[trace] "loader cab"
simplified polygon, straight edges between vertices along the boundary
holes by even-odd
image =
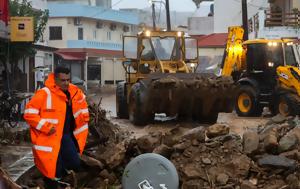
[[[152,60],[152,61],[156,60],[165,61],[175,61],[179,60],[180,54],[178,50],[179,45],[175,44],[179,42],[177,42],[175,37],[166,37],[152,36],[154,37],[146,38],[142,39],[141,44],[142,42],[141,56],[141,60],[147,61],[148,60]]]
[[[132,63],[132,67],[135,68],[136,73],[137,77],[141,78],[145,78],[148,74],[156,72],[161,73],[189,73],[195,69],[193,69],[198,63],[198,55],[197,40],[195,39],[184,36],[184,32],[176,31],[151,31],[147,30],[147,31],[140,32],[137,36],[124,36],[123,41],[123,56],[126,61],[130,60]],[[127,67],[128,65],[123,64],[124,67]]]
[[[284,56],[283,51],[282,44],[277,42],[272,42],[266,43],[252,40],[254,41],[247,41],[246,46],[247,51],[246,62],[247,71],[250,73],[262,73],[266,71],[275,71],[276,73],[276,68],[281,65],[284,65]]]
[[[246,62],[248,72],[252,72],[257,73],[267,71],[271,71],[276,72],[276,68],[279,66],[299,66],[299,58],[297,58],[298,54],[297,49],[291,40],[250,40],[243,43],[246,47],[247,51]]]
[[[298,64],[296,57],[296,55],[293,44],[290,40],[270,40],[260,39],[258,40],[250,40],[245,42],[244,44],[247,50],[246,55],[246,68],[247,75],[253,77],[261,83],[264,83],[264,85],[272,87],[276,84],[276,71],[279,66],[297,66]]]

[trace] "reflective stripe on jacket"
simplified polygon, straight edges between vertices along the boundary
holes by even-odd
[[[60,149],[60,144],[63,133],[66,111],[66,104],[67,98],[63,91],[60,90],[58,86],[55,85],[54,74],[49,74],[48,78],[45,84],[47,86],[35,92],[36,93],[28,103],[24,112],[24,117],[26,121],[30,126],[30,131],[33,148],[33,153],[36,166],[44,175],[50,178],[55,178],[57,157]],[[75,119],[75,128],[73,132],[79,146],[80,154],[82,154],[85,146],[88,133],[88,128],[89,116],[88,107],[83,93],[79,88],[74,85],[70,84],[69,89],[72,106],[73,115]],[[52,127],[55,127],[56,131],[55,133],[49,136],[48,133]]]

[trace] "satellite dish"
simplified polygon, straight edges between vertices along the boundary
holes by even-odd
[[[152,153],[147,153],[138,156],[131,161],[126,167],[123,174],[122,179],[122,188],[125,189],[179,189],[179,180],[177,171],[174,165],[169,160],[162,156],[158,154]]]

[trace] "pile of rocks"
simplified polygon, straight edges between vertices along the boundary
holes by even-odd
[[[159,132],[153,132],[139,138],[130,139],[127,132],[120,134],[118,128],[111,131],[116,132],[113,140],[108,140],[106,143],[91,147],[87,150],[82,158],[83,169],[75,174],[68,175],[64,180],[69,183],[75,188],[106,188],[110,186],[117,188],[121,188],[121,176],[126,165],[135,157],[140,154],[152,152],[160,154],[171,160],[177,169],[180,177],[180,185],[181,189],[202,188],[237,188],[246,189],[265,188],[269,189],[288,188],[300,188],[300,172],[298,168],[300,157],[299,145],[300,139],[300,121],[298,117],[288,118],[277,116],[271,119],[267,124],[259,126],[255,129],[246,131],[242,137],[236,134],[230,133],[229,125],[223,124],[215,124],[206,128],[201,126],[190,129],[178,126],[166,133]],[[42,181],[40,176],[37,171],[33,169],[26,175],[17,182],[21,185],[25,185],[30,187],[39,186],[42,188]]]

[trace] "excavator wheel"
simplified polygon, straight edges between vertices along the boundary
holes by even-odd
[[[235,109],[238,115],[240,116],[249,117],[262,115],[261,114],[263,110],[263,107],[261,106],[260,105],[258,101],[258,94],[254,88],[248,85],[241,85],[238,90],[238,91],[235,104]]]
[[[146,108],[146,106],[145,106],[142,98],[143,94],[142,95],[143,91],[141,87],[140,83],[135,83],[132,87],[129,98],[129,118],[131,122],[135,125],[139,126],[143,126],[147,124],[149,122],[154,119],[154,114],[148,113],[147,112],[144,108]]]
[[[300,113],[300,104],[299,97],[295,94],[284,93],[279,96],[277,104],[278,111],[276,112],[281,114],[284,116],[292,116],[299,115]]]
[[[117,116],[120,118],[124,119],[128,119],[128,107],[127,100],[126,83],[124,82],[120,82],[117,84],[116,93],[116,108]]]

